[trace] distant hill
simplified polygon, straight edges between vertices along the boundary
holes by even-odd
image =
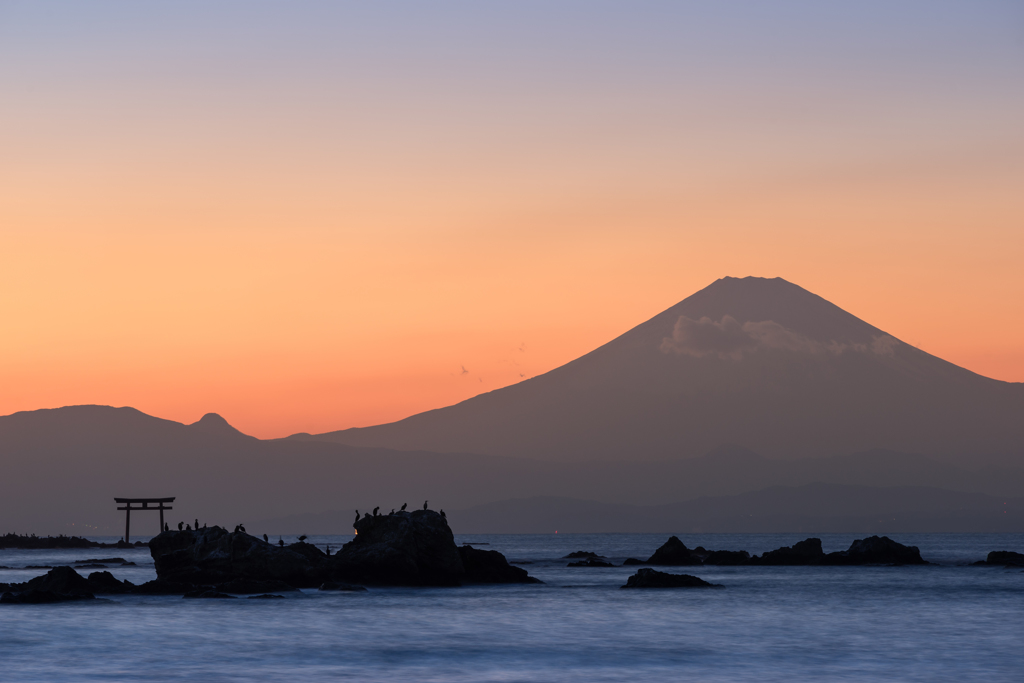
[[[417,507],[427,498],[436,509],[463,510],[504,500],[544,497],[598,501],[605,505],[652,506],[747,493],[771,487],[795,487],[817,483],[867,487],[928,487],[958,493],[978,493],[1011,497],[1024,495],[1024,472],[1019,469],[965,468],[926,456],[886,451],[788,461],[772,459],[738,447],[722,447],[698,457],[646,462],[553,463],[521,458],[364,448],[317,441],[261,440],[240,433],[217,416],[209,415],[191,426],[156,418],[130,408],[76,406],[0,416],[0,532],[121,534],[124,514],[116,512],[113,497],[177,496],[168,522],[195,520],[230,526],[255,520],[302,516],[291,531],[308,533],[309,516],[336,510],[334,533],[348,532],[356,508],[368,512],[379,505],[385,512],[404,503]],[[156,532],[155,514],[133,514],[133,528],[140,539]],[[616,514],[594,517],[595,526],[608,522],[610,532],[621,518]],[[496,528],[505,528],[500,520],[483,515]],[[768,499],[764,513],[769,514],[776,503]],[[514,515],[517,524],[527,517]]]
[[[318,440],[361,446],[522,457],[553,462],[637,461],[693,457],[728,444],[780,459],[834,456],[879,449],[938,456],[965,465],[984,461],[1016,466],[1024,462],[1024,385],[985,378],[914,348],[784,279],[724,278],[594,351],[548,373],[447,407],[418,414],[394,423],[317,435],[296,435],[292,440]]]

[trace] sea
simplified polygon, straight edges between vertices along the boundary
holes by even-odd
[[[456,535],[456,542],[499,551],[545,583],[538,585],[471,586],[459,588],[374,588],[358,594],[301,590],[278,600],[201,600],[167,596],[124,596],[55,605],[0,605],[0,682],[169,681],[401,681],[444,682],[767,681],[1024,681],[1024,572],[1019,568],[971,566],[994,549],[1024,552],[1024,534],[901,534],[894,540],[919,547],[929,566],[875,567],[679,567],[667,571],[692,574],[723,587],[719,589],[620,590],[635,567],[568,568],[565,554],[591,550],[619,564],[628,557],[646,558],[667,539],[668,534],[549,534],[545,535]],[[141,583],[156,577],[148,548],[125,550],[0,550],[0,582],[22,582],[48,570],[25,568],[117,556],[136,563],[107,569],[118,578]],[[687,546],[759,553],[803,540],[807,534],[679,534]],[[856,534],[821,535],[825,552],[847,549]],[[336,549],[351,536],[313,536],[307,541]]]

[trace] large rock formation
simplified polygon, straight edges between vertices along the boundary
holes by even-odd
[[[538,579],[529,576],[526,570],[509,564],[502,553],[492,550],[482,550],[465,545],[458,548],[465,572],[463,583],[478,584],[544,583]]]
[[[712,584],[692,575],[681,574],[673,574],[662,572],[649,568],[642,568],[635,574],[629,577],[626,584],[620,588],[704,588],[721,587],[716,584]]]
[[[377,516],[365,516],[355,523],[356,537],[340,549],[330,560],[330,574],[336,580],[351,583],[420,586],[460,586],[466,573],[452,533],[445,519],[431,509]]]
[[[328,573],[327,555],[314,546],[301,542],[282,547],[276,546],[243,532],[230,532],[220,527],[214,527],[188,531],[169,531],[161,533],[150,541],[150,548],[156,567],[159,582],[166,583],[200,585],[216,585],[239,579],[282,581],[295,587],[315,587],[323,583]]]
[[[867,565],[872,564],[905,565],[911,564],[916,565],[928,564],[921,556],[919,550],[916,546],[905,546],[884,536],[876,536],[855,540],[847,551],[830,553],[824,557],[821,564],[832,565]]]
[[[672,536],[659,548],[654,553],[645,564],[661,566],[694,566],[703,564],[701,559],[692,553],[678,537]]]
[[[46,574],[20,584],[10,584],[0,598],[0,602],[7,604],[42,604],[95,598],[90,583],[69,566],[54,567]]]
[[[986,560],[975,563],[981,565],[1009,566],[1020,567],[1024,567],[1024,554],[1011,551],[993,551],[988,554]]]

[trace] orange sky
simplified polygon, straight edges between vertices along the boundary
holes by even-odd
[[[1012,3],[993,2],[884,15],[881,3],[850,17],[796,2],[770,16],[730,13],[655,3],[629,15],[602,5],[581,16],[530,5],[429,18],[319,7],[301,16],[263,7],[242,21],[189,4],[171,16],[101,2],[99,17],[6,8],[0,15],[0,91],[5,92],[0,142],[0,413],[80,403],[124,405],[188,423],[213,410],[251,435],[270,437],[379,423],[447,404],[547,371],[607,341],[722,276],[781,275],[911,344],[990,377],[1024,382],[1024,40],[1024,12]]]

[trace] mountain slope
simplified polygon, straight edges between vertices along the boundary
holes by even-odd
[[[809,292],[782,279],[724,278],[594,351],[548,373],[447,407],[379,426],[297,437],[364,446],[527,457],[551,461],[645,460],[694,456],[730,443],[776,458],[819,457],[881,448],[943,456],[965,464],[981,460],[1015,464],[1024,459],[1024,386],[982,377],[904,343]]]

